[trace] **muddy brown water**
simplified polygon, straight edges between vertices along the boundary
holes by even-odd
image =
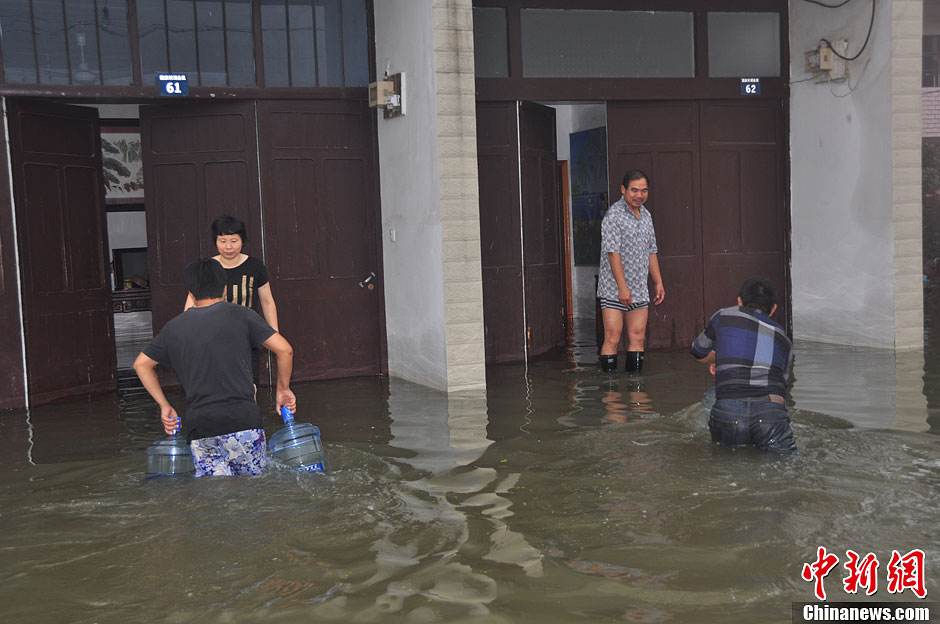
[[[448,396],[399,380],[359,379],[299,385],[299,418],[321,426],[332,470],[328,477],[273,471],[259,478],[146,481],[145,448],[161,434],[154,408],[139,392],[0,414],[0,621],[13,623],[240,622],[789,622],[791,602],[812,600],[812,585],[800,579],[801,568],[822,544],[842,558],[846,549],[875,553],[881,562],[879,599],[915,599],[886,594],[884,573],[891,551],[926,550],[928,598],[940,596],[940,524],[939,357],[933,352],[910,354],[800,343],[791,403],[800,455],[784,458],[712,447],[701,401],[710,380],[704,370],[683,353],[651,353],[642,380],[602,375],[593,364],[593,347],[585,344],[529,364],[490,368],[486,393]],[[838,570],[825,580],[832,600],[846,600]],[[278,428],[272,412],[267,422],[269,434]]]

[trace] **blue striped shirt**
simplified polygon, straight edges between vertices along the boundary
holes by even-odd
[[[711,318],[706,327],[694,340],[691,347],[692,356],[701,359],[714,350],[716,355],[716,399],[759,397],[771,394],[786,397],[792,363],[792,343],[781,326],[760,310],[736,306],[718,310]]]

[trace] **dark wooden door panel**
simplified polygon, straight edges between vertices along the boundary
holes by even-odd
[[[107,247],[98,117],[95,109],[24,101],[11,101],[9,112],[20,259],[30,400],[32,404],[114,389],[116,374],[110,287],[105,261]]]
[[[483,279],[483,297],[486,363],[521,361],[525,356],[525,321],[523,311],[523,282],[520,231],[519,172],[516,109],[515,102],[488,103],[478,102],[477,107],[477,147],[481,240],[481,259]]]
[[[211,222],[220,214],[230,214],[246,222],[248,236],[243,252],[262,259],[260,209],[258,197],[257,155],[254,104],[250,102],[212,104],[207,103],[141,107],[141,128],[146,190],[146,208],[153,325],[156,333],[169,320],[182,311],[186,296],[181,274],[186,264],[200,257],[215,256],[217,252],[210,230]]]
[[[658,257],[667,293],[665,302],[659,306],[651,306],[647,342],[648,348],[685,348],[701,328],[703,309],[701,241],[701,214],[699,198],[699,164],[698,113],[694,103],[609,103],[608,108],[608,132],[610,184],[610,198],[619,198],[622,175],[629,169],[642,169],[650,178],[650,196],[646,205],[652,214],[657,237]]]
[[[522,153],[521,167],[522,177],[522,206],[525,283],[525,316],[529,355],[538,355],[564,343],[564,307],[563,274],[561,268],[560,213],[556,167],[556,130],[554,109],[529,102],[520,104],[519,118]]]
[[[381,276],[380,246],[373,116],[363,101],[267,101],[259,103],[259,129],[265,228],[266,255],[278,306],[280,328],[295,348],[295,381],[378,374],[383,371],[383,318],[381,278],[373,281],[374,288],[360,287],[360,282],[372,273]]]
[[[772,281],[780,304],[776,319],[786,327],[789,318],[786,242],[788,236],[783,185],[782,133],[778,103],[769,101],[750,102],[721,102],[701,104],[702,147],[702,202],[704,214],[708,216],[703,227],[704,262],[704,287],[706,311],[733,304],[740,285],[748,277],[763,276]]]
[[[651,195],[647,205],[653,215],[667,296],[665,304],[651,309],[648,342],[650,348],[685,348],[713,310],[733,304],[740,284],[748,277],[763,275],[775,284],[781,304],[777,319],[786,325],[788,316],[787,229],[783,184],[782,141],[779,105],[773,101],[674,103],[608,103],[609,160],[611,175],[611,197],[619,196],[620,178],[626,169],[641,168],[651,177]]]

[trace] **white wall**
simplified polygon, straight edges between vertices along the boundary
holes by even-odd
[[[383,0],[375,3],[375,38],[377,75],[382,77],[388,64],[392,73],[406,71],[407,116],[386,120],[378,113],[378,134],[383,236],[384,282],[389,373],[394,376],[438,389],[446,389],[446,362],[444,322],[442,232],[438,211],[438,165],[436,155],[437,120],[431,0]]]
[[[891,77],[890,68],[891,2],[878,2],[873,33],[867,49],[858,60],[849,63],[850,79],[848,83],[819,84],[799,81],[809,77],[803,69],[803,52],[816,47],[820,38],[848,37],[848,53],[855,54],[863,42],[870,17],[870,4],[851,3],[841,9],[826,9],[803,2],[790,3],[791,90],[791,242],[793,327],[796,338],[863,346],[894,347],[894,233],[892,199]]]
[[[556,110],[557,156],[558,160],[570,160],[570,145],[569,134],[598,127],[606,127],[606,104],[563,104],[553,106]],[[572,266],[572,301],[574,318],[593,318],[595,314],[595,300],[594,277],[597,272],[597,266]],[[569,213],[569,240],[573,241],[571,213],[570,166],[569,164],[569,195],[568,199]],[[569,256],[573,258],[573,250],[569,248]],[[608,177],[612,174],[608,171]]]
[[[147,247],[147,237],[145,211],[137,212],[108,212],[107,217],[107,222],[109,242],[109,257],[113,257],[110,252],[114,249],[140,247]]]
[[[112,264],[110,268],[111,272],[112,288],[116,286],[114,282],[114,272],[113,263],[114,259],[113,250],[125,248],[147,248],[146,214],[143,210],[138,212],[107,212],[107,225],[109,252],[107,257]]]

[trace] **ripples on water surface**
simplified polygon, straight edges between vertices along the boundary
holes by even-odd
[[[878,554],[883,570],[892,549],[923,548],[928,554],[928,596],[940,593],[937,497],[940,483],[935,384],[923,385],[923,361],[880,352],[800,345],[793,417],[801,455],[789,459],[715,449],[709,442],[700,400],[709,379],[682,354],[651,354],[641,384],[555,358],[530,365],[492,368],[486,395],[445,396],[405,382],[365,379],[299,386],[300,416],[321,425],[334,471],[327,477],[274,471],[260,478],[144,481],[145,447],[159,435],[156,414],[141,397],[109,398],[0,415],[0,621],[20,623],[231,622],[789,622],[790,602],[812,599],[811,586],[798,576],[820,544],[842,556],[846,548]],[[833,599],[845,599],[835,572],[826,581]]]

